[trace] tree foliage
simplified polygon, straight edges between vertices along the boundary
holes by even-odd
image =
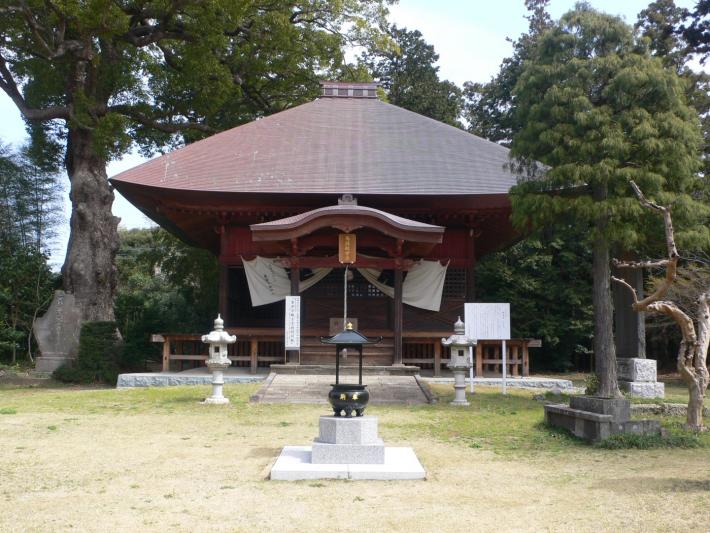
[[[433,45],[428,44],[418,30],[409,30],[392,25],[387,32],[396,47],[380,48],[363,53],[359,63],[366,66],[384,90],[390,103],[454,126],[461,127],[459,120],[462,105],[461,90],[453,83],[447,80],[439,80],[438,68],[435,64],[439,58]]]
[[[146,360],[157,359],[160,351],[150,341],[150,335],[156,333],[197,332],[210,330],[217,305],[218,268],[216,259],[207,251],[189,247],[161,228],[120,230],[121,244],[117,259],[119,283],[116,300],[116,313],[118,324],[124,338],[125,348],[121,363],[123,370],[142,370]]]
[[[568,371],[574,367],[589,369],[587,359],[591,351],[591,334],[592,328],[590,251],[586,243],[574,238],[578,235],[574,227],[564,228],[558,227],[551,231],[537,231],[509,249],[483,258],[476,268],[477,298],[483,301],[502,301],[511,303],[511,324],[515,338],[542,338],[542,349],[536,352],[533,362],[536,370]]]
[[[0,359],[15,363],[22,352],[32,359],[33,348],[31,331],[34,319],[47,305],[51,296],[55,277],[51,272],[47,262],[47,254],[55,236],[54,227],[61,217],[57,194],[56,174],[42,170],[32,160],[26,150],[15,152],[6,147],[0,146]]]
[[[116,275],[114,261],[118,249],[117,222],[110,212],[113,194],[106,180],[105,164],[136,146],[146,153],[184,142],[275,112],[314,96],[318,78],[341,65],[344,45],[349,42],[384,48],[387,40],[382,31],[388,0],[206,0],[194,3],[177,0],[90,0],[79,2],[48,2],[41,0],[7,0],[0,5],[0,88],[12,99],[29,124],[34,146],[45,146],[49,165],[62,150],[71,185],[72,214],[69,247],[62,273],[64,288],[73,294],[85,320],[112,320]]]
[[[504,59],[497,74],[488,83],[468,82],[464,83],[464,117],[468,123],[468,130],[472,133],[492,141],[507,145],[521,126],[514,112],[514,99],[513,90],[522,72],[525,61],[530,59],[537,41],[542,34],[552,26],[552,20],[547,12],[548,0],[525,0],[525,5],[528,11],[527,19],[529,23],[528,32],[521,35],[513,44],[513,56]]]
[[[704,63],[710,55],[710,0],[698,0],[692,12],[687,13],[687,20],[678,28],[687,43],[688,51],[699,56],[702,63]]]

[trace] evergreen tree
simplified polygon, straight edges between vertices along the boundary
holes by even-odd
[[[631,29],[621,19],[597,12],[585,4],[580,4],[542,35],[515,88],[516,118],[522,129],[513,137],[512,150],[516,167],[524,176],[512,192],[514,222],[520,227],[553,225],[564,221],[588,232],[593,254],[594,350],[600,395],[609,397],[619,395],[616,379],[616,359],[613,340],[610,284],[609,247],[615,241],[630,247],[643,239],[640,227],[651,225],[634,199],[628,181],[632,179],[662,203],[674,205],[676,215],[687,220],[707,210],[692,197],[702,185],[698,177],[700,136],[696,113],[686,105],[683,82],[658,59],[652,57],[643,43],[636,40]],[[695,245],[710,243],[710,229],[693,225],[693,230],[679,236],[679,240],[694,241]]]
[[[392,25],[388,33],[397,48],[389,48],[363,53],[360,62],[366,65],[385,92],[389,103],[454,126],[461,127],[459,120],[462,105],[461,90],[453,83],[447,80],[440,80],[438,73],[439,68],[434,64],[440,59],[433,46],[427,43],[418,29],[412,31]]]
[[[552,26],[552,20],[547,12],[548,0],[524,0],[528,13],[527,19],[529,23],[528,32],[520,36],[513,44],[513,56],[504,59],[498,73],[487,83],[465,82],[464,87],[464,117],[469,125],[467,130],[474,134],[507,146],[520,127],[514,109],[514,100],[513,91],[523,69],[524,62],[530,59],[537,41],[542,34]]]
[[[710,54],[710,0],[698,0],[693,11],[688,14],[688,20],[679,29],[687,44],[688,52],[698,55],[703,64]]]

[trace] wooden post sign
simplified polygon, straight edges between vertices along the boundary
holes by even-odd
[[[286,296],[285,309],[285,350],[300,350],[300,296]]]
[[[510,303],[465,303],[464,307],[465,317],[465,334],[477,340],[502,340],[502,388],[503,394],[507,394],[507,366],[506,341],[510,339]]]
[[[356,249],[356,235],[349,233],[341,233],[339,236],[339,262],[342,264],[351,264],[355,263],[357,254]]]

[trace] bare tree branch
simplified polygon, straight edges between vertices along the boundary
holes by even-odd
[[[628,283],[624,280],[616,277],[615,276],[611,276],[611,280],[618,283],[623,286],[627,288],[630,292],[632,296],[633,300],[633,304],[631,305],[636,305],[638,302],[636,290]]]

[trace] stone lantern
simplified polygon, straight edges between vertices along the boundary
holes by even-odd
[[[476,345],[476,340],[465,335],[465,326],[459,317],[454,326],[454,334],[447,339],[442,338],[442,345],[450,347],[450,361],[447,366],[451,369],[454,375],[454,381],[455,397],[451,405],[468,406],[469,402],[466,400],[465,389],[465,376],[467,371],[471,368],[473,364],[469,355],[469,348]]]
[[[224,329],[224,322],[220,315],[214,320],[214,330],[208,334],[201,337],[202,342],[209,345],[209,355],[205,365],[212,371],[212,395],[204,400],[204,404],[225,404],[229,403],[229,399],[223,396],[223,390],[224,380],[223,371],[231,365],[231,361],[228,357],[228,345],[235,343],[237,339],[236,335],[229,335]]]

